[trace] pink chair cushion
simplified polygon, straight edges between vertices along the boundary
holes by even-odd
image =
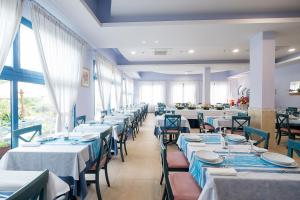
[[[205,124],[204,126],[204,130],[205,129],[209,131],[213,131],[214,129],[211,125]]]
[[[202,190],[197,184],[191,174],[187,172],[175,172],[169,174],[169,180],[173,194],[174,198],[174,200],[197,200],[199,197]]]
[[[290,129],[292,135],[293,134],[300,134],[300,130],[296,129]],[[281,131],[288,132],[288,129],[286,128],[281,128]]]
[[[184,154],[180,151],[172,151],[167,153],[167,159],[168,167],[171,168],[189,168],[189,163],[187,159]]]

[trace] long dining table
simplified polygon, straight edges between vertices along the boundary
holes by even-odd
[[[294,167],[283,167],[266,161],[259,155],[261,154],[268,151],[267,150],[254,146],[251,150],[251,145],[246,141],[239,143],[229,143],[230,151],[221,147],[221,135],[217,133],[209,134],[194,134],[192,135],[201,137],[201,142],[189,142],[185,139],[191,135],[191,134],[184,133],[179,136],[177,143],[178,147],[184,152],[190,163],[189,171],[197,183],[202,189],[201,195],[199,196],[199,200],[244,199],[248,200],[257,199],[285,199],[286,196],[290,200],[299,198],[300,194],[298,187],[300,182],[300,169],[298,166]],[[205,150],[212,151],[220,155],[225,160],[219,164],[211,164],[204,162],[198,157],[196,152],[200,150]],[[212,174],[210,168],[218,169],[219,173]],[[227,172],[232,170],[236,173],[231,174]]]

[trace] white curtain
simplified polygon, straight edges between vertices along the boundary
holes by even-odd
[[[64,25],[36,3],[32,1],[31,4],[31,13],[33,28],[36,38],[43,67],[44,75],[47,87],[48,87],[51,98],[57,113],[56,130],[61,131],[66,125],[69,129],[72,125],[72,110],[78,95],[78,91],[81,75],[81,70],[83,63],[83,54],[85,51],[85,42],[83,41]]]
[[[170,85],[170,93],[171,99],[170,103],[172,104],[179,103],[189,103],[189,102],[194,104],[196,103],[197,95],[197,82],[191,81],[186,81],[184,82],[171,82]]]
[[[115,93],[114,95],[115,107],[118,108],[121,106],[121,99],[122,77],[121,73],[116,69],[114,71],[114,91],[115,89],[114,93]]]
[[[224,103],[228,103],[228,82],[226,81],[213,81],[215,82],[211,82],[211,90],[210,94],[211,104]]]
[[[0,54],[0,74],[2,72],[6,58],[7,58],[9,51],[14,39],[15,33],[17,32],[20,22],[22,14],[23,2],[23,0],[0,0],[0,49],[1,47]]]
[[[97,79],[101,103],[101,106],[102,110],[106,110],[110,108],[111,93],[113,78],[113,66],[101,56],[97,56],[96,61],[96,67]]]

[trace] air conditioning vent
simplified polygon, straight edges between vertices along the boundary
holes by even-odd
[[[168,55],[169,51],[169,49],[154,49],[154,55],[159,56],[163,56]]]

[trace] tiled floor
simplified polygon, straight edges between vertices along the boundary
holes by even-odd
[[[160,152],[158,139],[153,135],[155,119],[153,114],[149,114],[146,120],[143,124],[137,137],[133,142],[131,138],[128,141],[128,156],[124,157],[126,162],[122,163],[120,157],[114,158],[109,164],[109,174],[111,185],[110,189],[107,187],[104,176],[104,173],[101,174],[101,193],[104,200],[157,200],[161,199],[163,188],[159,183],[161,172]],[[276,148],[270,150],[285,154],[287,153],[286,144],[286,140],[284,137],[280,146],[274,145]],[[97,198],[94,185],[89,186],[89,193],[87,197],[88,200]],[[191,132],[198,132],[198,129],[192,129]],[[300,163],[299,159],[296,160]],[[169,148],[170,151],[173,148]]]

